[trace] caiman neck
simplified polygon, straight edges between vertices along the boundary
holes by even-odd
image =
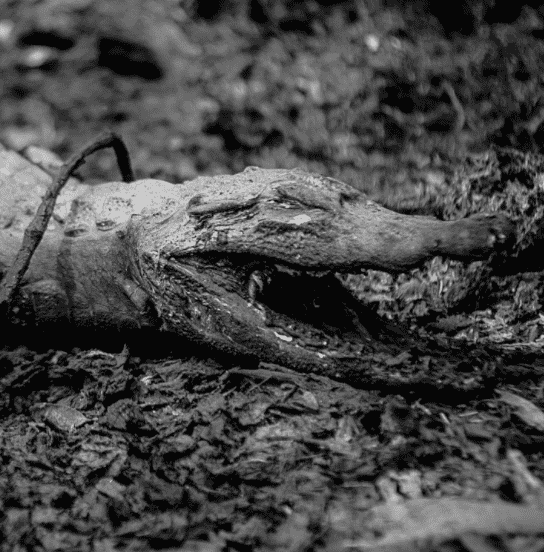
[[[20,291],[13,306],[11,316],[13,322],[30,326],[64,322],[75,327],[110,329],[131,329],[156,325],[152,310],[148,305],[147,296],[133,281],[130,271],[130,251],[126,246],[122,231],[111,231],[87,236],[68,237],[59,232],[47,232],[34,255]],[[19,233],[9,236],[5,230],[1,238],[0,271],[4,271],[12,262],[20,245],[22,237]]]

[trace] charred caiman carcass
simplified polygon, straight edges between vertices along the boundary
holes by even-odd
[[[392,333],[342,285],[334,273],[353,273],[367,267],[392,272],[405,271],[437,255],[466,260],[483,259],[504,246],[514,233],[514,225],[501,213],[478,214],[448,223],[427,217],[404,215],[385,209],[354,188],[337,180],[297,170],[248,168],[237,175],[202,177],[180,185],[149,179],[129,183],[113,182],[92,187],[72,180],[61,193],[54,215],[31,264],[10,315],[11,319],[39,325],[65,321],[79,327],[99,326],[108,328],[153,327],[177,334],[218,351],[251,356],[305,370],[317,368],[332,375],[337,367],[373,347],[381,333]],[[23,232],[51,179],[48,174],[19,154],[0,150],[0,271],[5,272],[17,252]]]

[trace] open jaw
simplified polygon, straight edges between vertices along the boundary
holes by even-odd
[[[301,266],[289,266],[247,255],[200,254],[161,260],[158,265],[149,259],[141,266],[152,296],[165,330],[188,336],[195,341],[232,354],[251,356],[300,368],[317,364],[334,366],[339,360],[356,359],[363,352],[375,347],[377,337],[387,333],[386,323],[361,303],[340,281],[333,272],[308,270]]]

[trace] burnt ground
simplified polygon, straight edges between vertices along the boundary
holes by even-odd
[[[540,263],[524,260],[522,275],[512,268],[499,270],[493,280],[485,270],[437,261],[398,279],[375,273],[348,278],[348,284],[382,315],[411,324],[413,330],[430,333],[466,353],[442,362],[429,351],[376,360],[388,374],[425,370],[427,385],[356,387],[267,365],[251,370],[185,344],[174,352],[153,337],[140,336],[127,345],[113,335],[107,343],[53,334],[50,342],[38,343],[30,330],[5,338],[0,357],[0,530],[2,550],[337,550],[347,548],[381,550],[541,550],[544,546],[544,523],[514,523],[514,509],[505,514],[500,507],[544,505],[542,333]],[[438,4],[309,0],[292,5],[272,0],[226,1],[218,7],[199,1],[42,1],[0,3],[0,140],[17,151],[35,143],[65,158],[107,128],[121,133],[128,143],[138,176],[180,181],[202,174],[236,172],[248,165],[305,168],[347,181],[384,203],[403,210],[444,216],[463,215],[479,205],[442,200],[457,180],[452,175],[468,153],[478,154],[466,165],[473,181],[535,183],[541,172],[542,158],[493,148],[508,147],[538,155],[544,135],[544,106],[542,96],[544,12],[538,5],[492,2]],[[435,499],[435,508],[414,522],[377,523],[375,504],[415,504],[419,498]],[[85,179],[99,182],[118,178],[113,159],[108,153],[95,156],[80,172]],[[542,215],[537,204],[520,210],[520,198],[506,203],[529,228]],[[492,512],[466,501],[456,510],[447,497],[493,504]],[[456,384],[441,388],[439,378]],[[539,259],[538,248],[527,258]]]

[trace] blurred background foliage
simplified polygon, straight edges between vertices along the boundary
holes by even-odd
[[[182,181],[203,173],[212,174],[239,171],[247,165],[301,167],[336,176],[383,199],[395,194],[419,195],[430,187],[440,190],[451,163],[468,152],[480,151],[497,144],[539,152],[544,134],[544,103],[542,97],[544,10],[538,2],[524,4],[491,0],[451,2],[384,0],[307,0],[295,3],[279,0],[229,0],[215,4],[204,0],[43,0],[24,1],[0,0],[0,140],[19,150],[33,143],[48,148],[65,157],[107,127],[120,132],[128,140],[139,175]],[[97,179],[114,178],[113,161],[105,154],[92,163],[87,175]]]

